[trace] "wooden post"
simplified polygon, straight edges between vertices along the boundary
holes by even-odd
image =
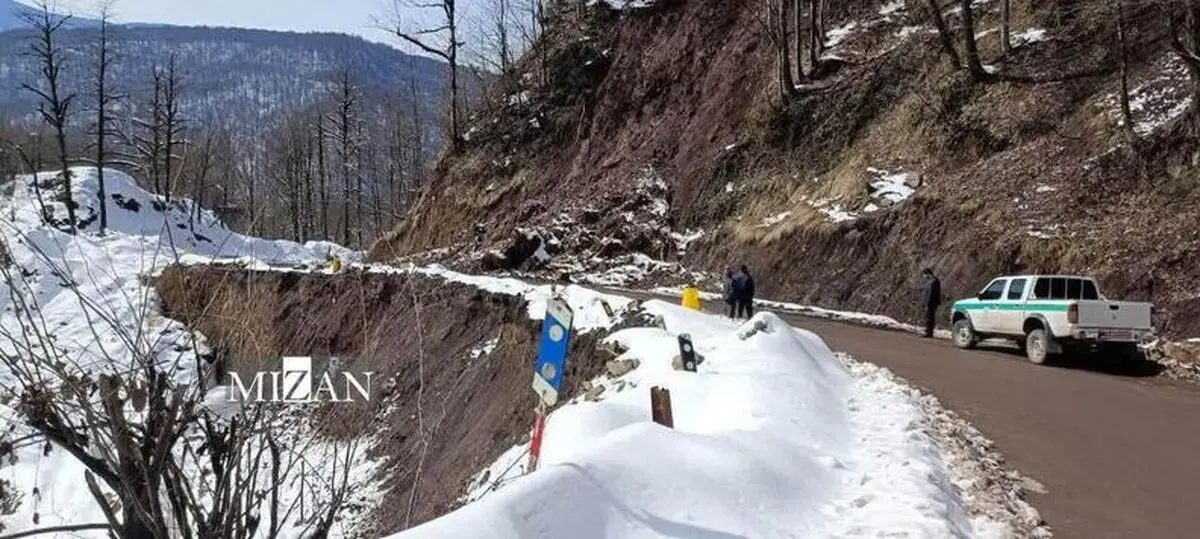
[[[652,414],[653,421],[669,428],[673,428],[673,416],[669,390],[668,389],[655,386],[651,388]]]

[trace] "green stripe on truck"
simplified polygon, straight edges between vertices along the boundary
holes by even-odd
[[[955,304],[953,309],[960,311],[970,311],[987,309],[1005,311],[1029,311],[1052,312],[1067,312],[1068,306],[1062,303],[1015,303],[993,302],[987,302],[985,303],[975,303]]]

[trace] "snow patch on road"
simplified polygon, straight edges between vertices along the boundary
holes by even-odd
[[[1052,537],[1052,530],[1042,519],[1039,512],[1025,500],[1030,492],[1044,492],[1044,488],[1034,480],[1004,466],[1005,458],[995,450],[995,444],[959,415],[944,408],[938,399],[917,389],[885,368],[839,353],[838,358],[862,383],[878,392],[892,394],[920,408],[920,420],[906,427],[915,437],[929,437],[948,464],[951,481],[973,513],[973,521],[982,533],[998,537],[1013,536],[1039,539]]]

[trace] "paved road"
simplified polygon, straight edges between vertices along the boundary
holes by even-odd
[[[1200,537],[1200,387],[1150,377],[1148,372],[1095,372],[1084,368],[1042,367],[1027,362],[1014,351],[996,347],[964,352],[946,341],[928,340],[909,334],[781,313],[792,324],[820,334],[832,348],[887,368],[938,397],[946,407],[965,417],[997,444],[1011,466],[1045,486],[1045,494],[1034,494],[1030,500],[1059,537],[1089,539],[1118,538],[1154,539]]]

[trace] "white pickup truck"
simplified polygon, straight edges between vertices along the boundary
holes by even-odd
[[[1015,341],[1032,363],[1043,364],[1056,355],[1088,351],[1097,351],[1124,359],[1135,359],[1141,356],[1137,344],[1153,335],[1151,303],[1112,301],[1101,295],[1095,280],[1087,277],[1048,275],[1020,275],[1000,277],[993,280],[975,297],[956,301],[950,310],[954,344],[961,348],[972,348],[983,339],[1006,339]]]

